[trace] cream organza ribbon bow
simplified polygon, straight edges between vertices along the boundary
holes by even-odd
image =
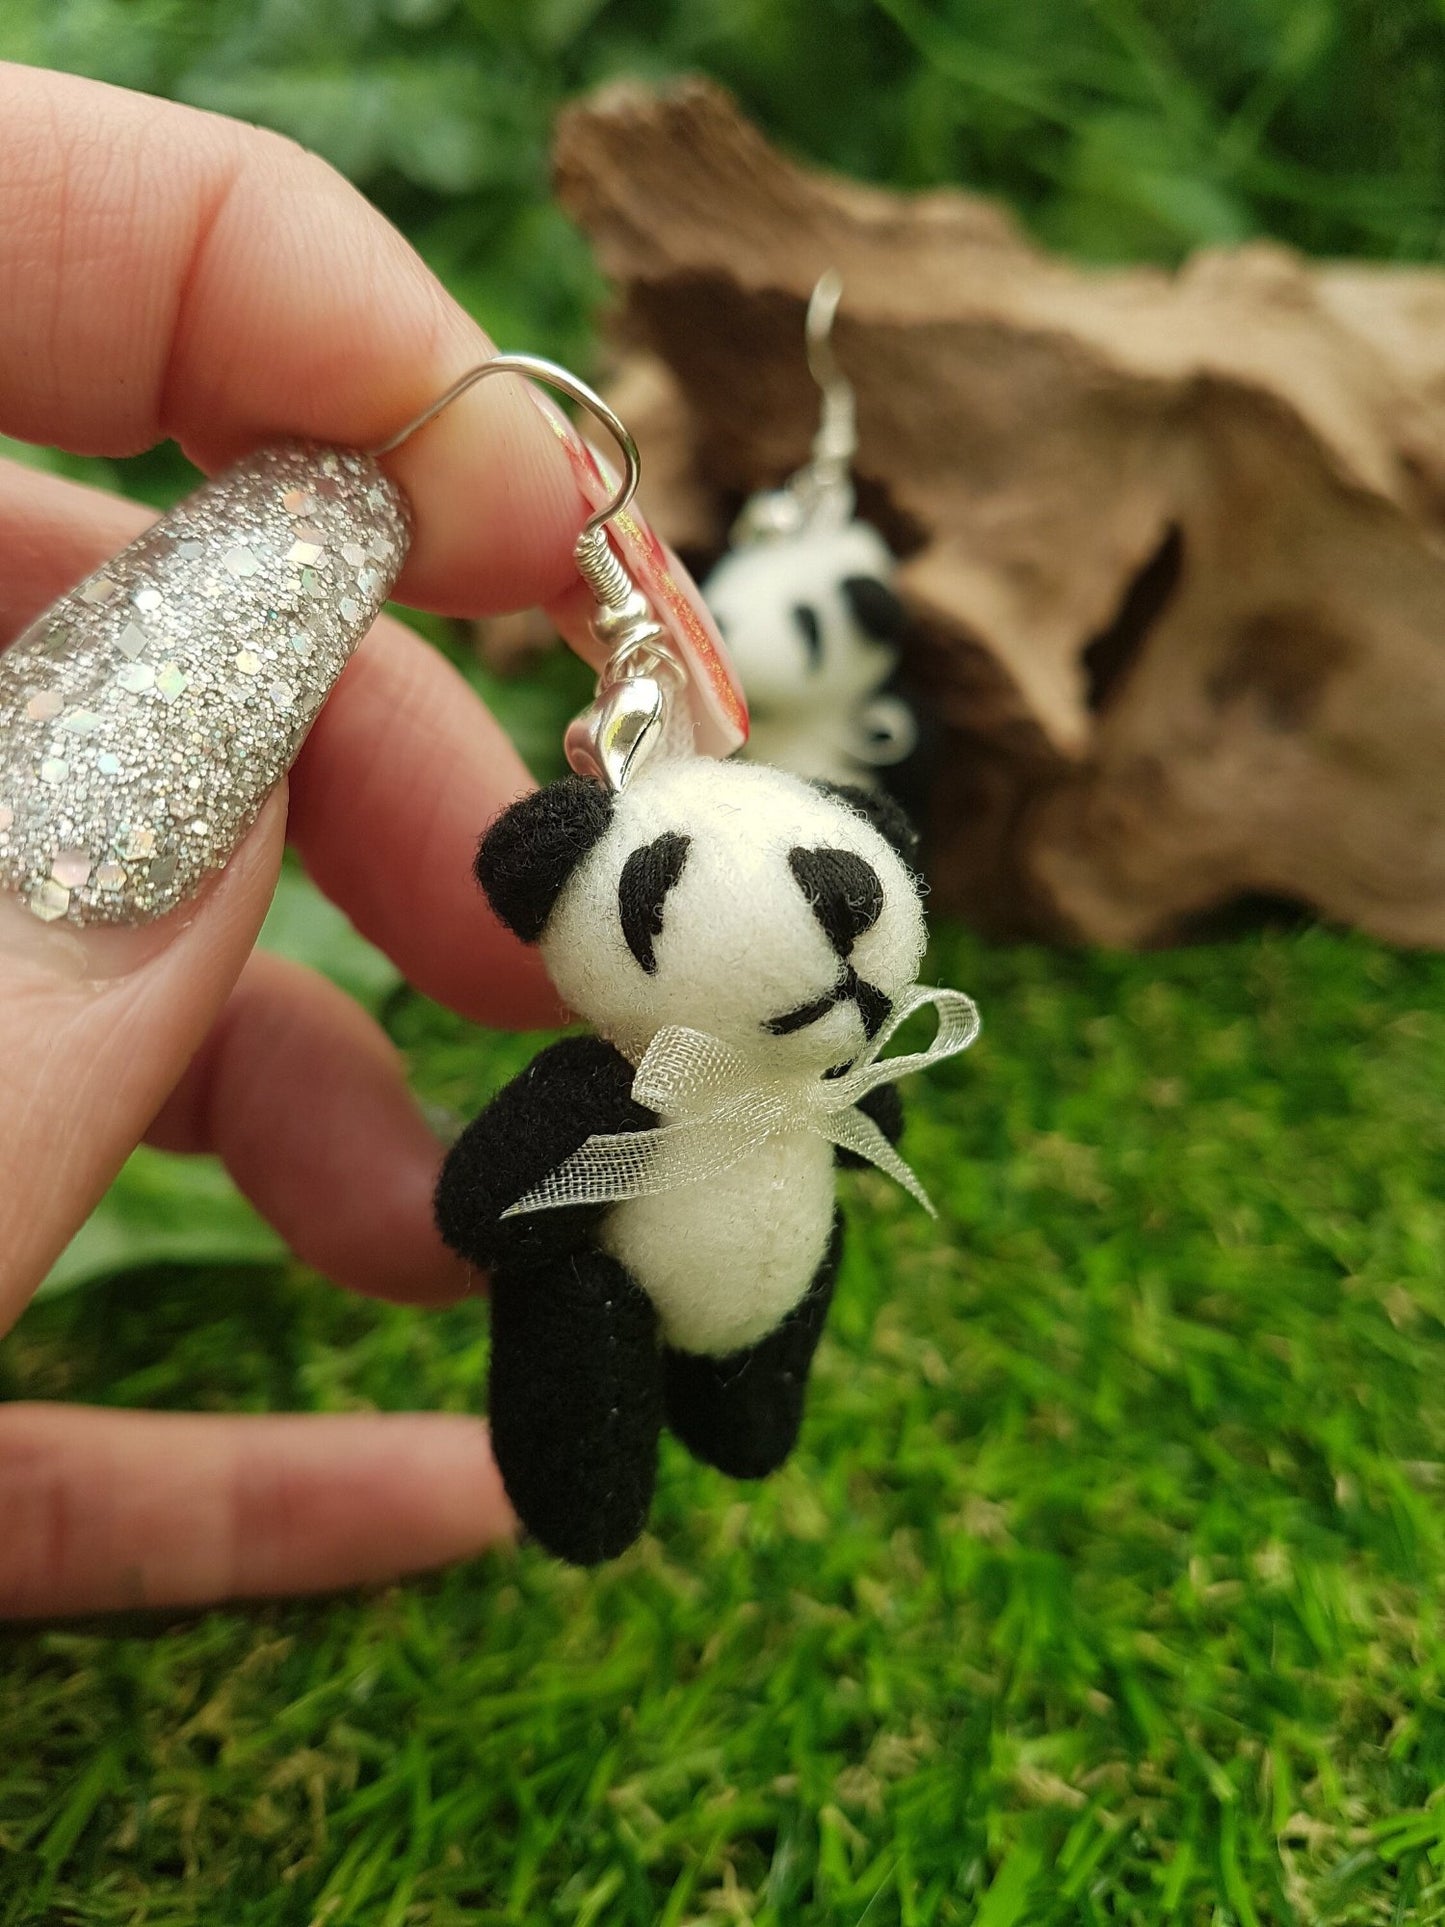
[[[875,1123],[855,1106],[873,1089],[936,1064],[966,1049],[977,1037],[981,1023],[974,1002],[958,991],[915,985],[903,993],[881,1031],[847,1073],[840,1077],[780,1076],[759,1081],[754,1067],[722,1039],[682,1026],[666,1026],[654,1036],[636,1072],[631,1096],[670,1121],[656,1128],[620,1134],[596,1134],[502,1214],[503,1218],[564,1206],[607,1203],[656,1194],[718,1176],[774,1134],[808,1131],[868,1160],[901,1184],[934,1216],[934,1208],[924,1188]],[[882,1060],[881,1053],[904,1021],[927,1005],[938,1012],[938,1032],[927,1050]]]

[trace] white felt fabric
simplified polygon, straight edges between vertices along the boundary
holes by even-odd
[[[689,758],[648,767],[617,799],[612,824],[564,888],[541,942],[544,959],[563,1000],[636,1063],[663,1024],[686,1025],[721,1037],[766,1074],[779,1070],[823,1072],[855,1057],[866,1041],[858,1008],[849,1001],[792,1035],[772,1037],[764,1024],[827,993],[838,981],[841,965],[788,865],[794,847],[846,849],[869,863],[883,884],[883,912],[848,957],[864,980],[894,998],[915,980],[926,937],[916,882],[886,840],[863,817],[786,772],[763,766]],[[776,1137],[719,1179],[611,1207],[602,1240],[657,1303],[668,1342],[693,1350],[724,1353],[756,1342],[805,1294],[824,1252],[835,1202],[832,1148],[808,1133]],[[625,942],[618,906],[618,883],[628,855],[669,831],[691,840],[682,875],[666,896],[652,975],[643,970]]]
[[[895,560],[877,530],[857,520],[838,529],[819,528],[743,547],[723,557],[704,585],[704,595],[721,626],[753,712],[752,736],[743,754],[811,778],[874,784],[879,773],[859,751],[865,705],[897,669],[897,650],[867,635],[858,624],[840,587],[849,576],[867,576],[891,583]],[[811,609],[818,623],[820,647],[815,658],[793,613],[801,605]]]
[[[815,1276],[829,1242],[835,1196],[833,1147],[814,1135],[771,1137],[734,1167],[702,1183],[612,1206],[602,1226],[600,1241],[642,1284],[658,1310],[664,1341],[674,1347],[700,1353],[725,1354],[754,1344],[776,1326],[798,1302]]]
[[[828,991],[838,978],[840,964],[788,865],[793,847],[849,850],[872,865],[884,889],[884,910],[849,956],[860,976],[893,997],[914,981],[926,938],[916,882],[891,846],[865,818],[787,772],[760,765],[686,757],[649,766],[616,800],[612,823],[562,891],[540,944],[544,960],[565,1003],[636,1062],[662,1024],[686,1025],[718,1036],[765,1069],[827,1069],[855,1054],[863,1040],[861,1020],[851,1004],[791,1036],[772,1037],[762,1025]],[[624,940],[618,906],[618,883],[628,854],[669,831],[691,840],[681,878],[667,894],[653,975],[643,972]]]

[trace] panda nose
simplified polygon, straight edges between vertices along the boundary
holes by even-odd
[[[796,847],[789,854],[789,867],[813,913],[839,958],[846,958],[859,938],[876,924],[884,905],[883,887],[877,873],[865,860],[850,851],[825,847],[812,849]]]

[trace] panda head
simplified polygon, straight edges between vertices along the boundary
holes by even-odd
[[[556,783],[513,805],[482,840],[476,872],[498,916],[524,940],[537,943],[564,1002],[636,1062],[661,1026],[679,1025],[714,1034],[766,1071],[821,1073],[851,1062],[882,1026],[899,994],[915,979],[926,939],[911,829],[895,805],[861,792],[814,786],[772,767],[688,758],[647,770],[615,798],[579,778]]]
[[[737,548],[724,557],[704,584],[704,595],[724,636],[751,706],[759,717],[852,705],[872,694],[895,670],[906,615],[892,585],[894,559],[879,533],[866,523],[854,521],[841,528],[819,527]]]

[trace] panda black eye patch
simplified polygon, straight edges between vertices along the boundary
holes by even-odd
[[[691,840],[687,835],[667,831],[650,843],[630,852],[619,878],[618,898],[621,926],[628,947],[644,973],[655,974],[657,967],[654,945],[663,928],[665,898],[682,876]]]
[[[810,669],[816,670],[822,665],[822,639],[820,622],[816,610],[808,604],[797,604],[791,611],[793,621],[803,640]]]
[[[811,849],[796,847],[789,853],[788,864],[805,898],[838,956],[846,957],[858,939],[876,923],[884,907],[884,891],[878,875],[866,861],[850,851],[827,847]]]
[[[886,584],[875,577],[860,575],[845,578],[841,584],[842,593],[858,625],[869,637],[881,642],[898,643],[906,632],[908,621],[906,608],[894,591]]]

